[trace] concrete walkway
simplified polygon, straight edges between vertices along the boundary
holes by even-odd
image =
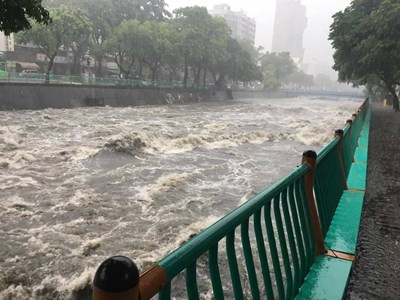
[[[356,261],[350,279],[348,288],[347,299],[400,299],[400,113],[396,113],[389,107],[384,107],[379,103],[373,103],[370,127],[367,178],[367,183],[356,254]]]

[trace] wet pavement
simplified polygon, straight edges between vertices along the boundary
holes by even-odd
[[[356,261],[351,274],[346,299],[400,299],[400,113],[396,113],[389,107],[384,107],[379,103],[373,103],[370,130],[367,177],[367,185],[360,227],[356,256]]]

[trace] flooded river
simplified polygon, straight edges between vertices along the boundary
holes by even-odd
[[[141,269],[160,259],[177,247],[191,235],[202,230],[287,173],[299,164],[302,152],[309,149],[318,150],[332,138],[334,130],[343,127],[346,120],[361,105],[360,101],[297,98],[299,99],[253,99],[219,103],[200,103],[184,105],[119,108],[84,108],[55,110],[0,112],[0,299],[72,299],[76,292],[90,285],[96,268],[107,257],[119,254],[132,258]]]

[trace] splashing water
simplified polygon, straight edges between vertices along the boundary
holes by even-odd
[[[125,255],[134,259],[141,269],[159,260],[194,234],[199,232],[294,168],[300,161],[302,151],[310,149],[318,150],[332,138],[334,130],[343,127],[346,120],[360,105],[359,101],[343,100],[339,101],[300,98],[296,99],[245,100],[219,103],[123,108],[79,108],[67,110],[56,110],[0,112],[0,221],[0,299],[65,299],[78,298],[79,292],[89,286],[96,268],[106,258],[112,255]]]

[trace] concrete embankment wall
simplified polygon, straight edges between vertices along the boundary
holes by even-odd
[[[216,92],[209,90],[180,89],[176,88],[138,88],[105,86],[57,85],[0,83],[0,110],[12,110],[58,108],[67,108],[93,106],[107,106],[118,107],[161,104],[182,103],[205,101],[221,101],[227,99],[225,91]]]
[[[138,88],[111,86],[65,85],[52,85],[21,83],[16,84],[10,83],[0,83],[0,110],[20,110],[29,109],[33,110],[49,108],[67,108],[97,106],[105,106],[120,107],[144,105],[149,105],[198,102],[211,101],[221,101],[230,99],[263,98],[283,98],[287,96],[280,92],[258,91],[221,91],[169,88]]]

